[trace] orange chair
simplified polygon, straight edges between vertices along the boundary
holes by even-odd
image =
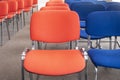
[[[64,3],[58,3],[52,2],[48,2],[47,1],[46,6],[62,6],[69,7],[68,4]]]
[[[30,16],[31,14],[33,4],[33,0],[24,0],[24,11],[23,15],[24,21],[24,26],[25,24],[25,20],[26,22],[25,17],[25,13],[26,13],[30,12]]]
[[[41,11],[42,10],[70,10],[69,7],[59,6],[45,6],[47,7],[43,7],[39,10]]]
[[[7,18],[9,21],[10,22],[12,19],[13,21],[13,33],[14,31],[14,25],[15,17],[17,13],[18,9],[18,4],[16,0],[7,0],[8,2],[8,13]],[[18,25],[17,27],[17,32],[18,30]],[[9,25],[9,23],[7,24]],[[17,24],[17,21],[16,22]]]
[[[17,22],[17,27],[18,25],[19,18],[21,18],[21,26],[23,26],[22,23],[22,17],[24,16],[22,16],[24,8],[24,0],[17,0],[18,4],[17,17],[16,16]]]
[[[6,22],[6,26],[8,34],[8,39],[10,39],[10,34],[9,29],[7,24],[7,20],[5,19],[7,19],[8,11],[8,5],[7,1],[0,1],[0,12],[1,10],[0,14],[0,18],[1,30],[0,28],[1,32],[0,35],[1,33],[1,47],[3,44],[3,28],[2,30],[3,26],[3,22],[5,21]]]
[[[35,44],[34,43],[32,49],[34,49],[35,50],[25,50],[22,55],[22,60],[23,64],[22,71],[22,80],[24,80],[24,69],[29,72],[32,73],[43,75],[57,76],[70,74],[82,71],[85,67],[86,66],[85,61],[84,55],[82,50],[78,50],[77,48],[72,50],[39,50],[34,48]],[[79,38],[80,29],[79,18],[77,14],[75,12],[67,10],[48,10],[44,10],[37,12],[33,13],[31,20],[30,27],[30,36],[32,41],[37,41],[49,43],[60,43],[67,42],[75,40],[78,40]]]

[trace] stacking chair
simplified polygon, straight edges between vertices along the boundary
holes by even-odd
[[[77,3],[72,3],[70,7],[70,9],[77,12],[80,18],[81,26],[83,28],[85,28],[86,24],[86,22],[85,22],[88,14],[95,11],[104,11],[105,9],[105,7],[101,5],[97,4],[96,5],[91,3],[85,3],[85,1],[83,5],[80,1],[79,3],[75,2]]]
[[[52,2],[48,2],[47,1],[46,6],[60,6],[69,7],[68,4],[64,3],[60,3],[56,2],[58,3]]]
[[[26,21],[25,17],[25,13],[28,13],[29,12],[31,16],[31,13],[33,4],[33,0],[24,0],[24,8],[23,15],[24,25],[25,27],[25,21]]]
[[[1,47],[3,44],[3,22],[5,21],[6,22],[6,26],[8,35],[8,39],[10,39],[10,34],[9,29],[7,24],[7,20],[5,19],[7,19],[8,11],[8,2],[6,1],[0,1],[0,12],[1,10],[0,15],[0,20],[1,30],[0,28],[1,32],[0,35],[1,33],[1,39],[0,37],[1,41],[1,45],[0,43]]]
[[[15,28],[14,24],[15,26],[14,20],[15,22],[15,17],[17,13],[18,9],[18,4],[16,0],[7,0],[8,2],[8,10],[7,21],[8,19],[10,23],[12,19],[13,23],[13,33],[15,29]],[[17,32],[18,30],[18,25],[17,27]],[[17,21],[16,22],[17,24]],[[8,24],[9,26],[9,23]]]
[[[87,27],[86,28],[87,32],[89,35],[90,37],[90,35],[99,36],[104,36],[108,37],[112,36],[115,37],[120,36],[120,11],[100,11],[98,12],[94,12],[88,15],[87,23]],[[92,61],[95,67],[95,71],[96,73],[95,80],[97,80],[97,77],[98,67],[102,67],[113,68],[120,69],[120,49],[117,49],[117,45],[116,42],[112,45],[114,46],[110,49],[105,48],[103,49],[92,49],[88,50],[88,54]]]
[[[82,71],[85,67],[86,66],[85,62],[85,58],[84,51],[80,50],[74,50],[76,49],[70,50],[43,50],[37,49],[35,48],[35,44],[33,44],[32,49],[33,50],[25,50],[22,55],[22,80],[24,80],[24,70],[25,70],[30,73],[34,73],[40,75],[58,76],[70,74]],[[31,20],[30,27],[30,37],[32,41],[51,43],[61,43],[75,40],[79,39],[80,26],[79,23],[79,18],[77,14],[75,12],[66,10],[46,10],[44,11],[45,10],[33,13]],[[78,47],[75,48],[78,49]],[[31,77],[32,79],[32,76]]]
[[[90,4],[92,5],[86,5],[88,4],[84,5],[77,3],[73,3],[71,6],[71,10],[73,10],[77,12],[80,18],[81,29],[82,27],[83,29],[82,28],[80,32],[82,33],[80,33],[80,37],[84,39],[88,39],[88,33],[87,35],[85,28],[86,30],[86,21],[88,14],[89,14],[96,11],[105,11],[105,7],[101,5],[97,4],[92,4],[94,5]],[[91,36],[90,39],[92,40],[96,40],[96,46],[95,47],[100,47],[98,48],[102,47],[99,45],[101,37],[102,38],[104,38],[104,36]],[[91,47],[93,47],[92,45],[92,41],[88,44],[91,44]],[[91,28],[92,28],[92,27],[91,26]]]
[[[23,24],[22,22],[24,21],[22,19],[23,15],[22,17],[23,13],[24,5],[24,0],[17,0],[18,4],[17,17],[16,15],[17,20],[16,18],[17,22],[17,26],[18,26],[18,22],[20,19],[21,17],[21,24]],[[22,27],[21,28],[24,26],[22,25],[21,25]]]

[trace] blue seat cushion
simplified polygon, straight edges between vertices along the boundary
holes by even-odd
[[[88,35],[85,30],[80,30],[80,37],[84,39],[88,39]],[[91,40],[94,40],[104,38],[106,36],[91,36]]]
[[[115,68],[120,69],[120,49],[113,50],[101,49],[90,49],[89,51],[88,49],[88,54],[92,61],[95,66],[100,66],[104,67]]]

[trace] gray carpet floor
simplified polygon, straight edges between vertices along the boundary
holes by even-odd
[[[0,80],[21,80],[21,55],[22,51],[26,48],[31,48],[31,42],[29,36],[29,22],[28,20],[26,25],[27,26],[25,26],[13,35],[12,33],[11,38],[11,40],[7,40],[7,35],[4,35],[4,45],[0,47]],[[98,80],[120,80],[120,70],[118,69],[110,69],[102,68],[100,67],[98,72],[99,76],[98,75]],[[47,76],[40,75],[39,80],[85,80],[84,77],[84,71],[80,72],[82,73],[78,73],[64,76],[59,76],[55,77]],[[94,80],[95,75],[94,72],[94,66],[90,60],[88,62],[88,80]],[[47,47],[48,49],[52,49],[56,48],[57,49],[66,48],[68,45],[68,43],[65,43],[61,44],[48,44]],[[82,47],[87,47],[86,44],[80,43],[79,42],[79,46]],[[29,80],[29,77],[27,71],[26,74],[26,80]],[[20,22],[19,25],[20,26],[21,26]],[[105,43],[104,46],[106,45]]]

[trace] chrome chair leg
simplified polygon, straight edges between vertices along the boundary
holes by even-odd
[[[21,65],[21,71],[22,75],[21,73],[22,77],[22,80],[25,80],[25,76],[23,75],[25,75],[25,71],[23,65],[24,60],[22,60]]]
[[[39,77],[41,76],[37,75],[36,78],[36,80],[39,80]]]
[[[6,19],[6,25],[8,36],[9,41],[10,39],[10,32],[9,27],[9,23]]]
[[[14,23],[15,19],[14,21],[15,18],[13,16],[13,33],[15,33],[15,28]]]
[[[24,25],[25,27],[25,12],[23,12],[23,17]]]
[[[16,21],[17,27],[17,31],[19,31],[18,23],[19,19],[18,20],[19,16],[19,15],[14,16],[16,17]]]
[[[72,49],[72,41],[70,41],[70,49]]]
[[[112,37],[109,37],[109,49],[112,49]]]
[[[23,27],[23,22],[22,17],[23,11],[20,15],[21,23],[21,30]]]
[[[117,45],[117,36],[115,36],[114,45],[114,49],[116,49]]]
[[[29,72],[29,74],[30,80],[33,80],[33,74]]]
[[[95,67],[95,80],[98,80],[98,69],[99,68]]]
[[[2,30],[3,22],[0,23],[1,25],[1,47],[3,44],[3,35]]]

